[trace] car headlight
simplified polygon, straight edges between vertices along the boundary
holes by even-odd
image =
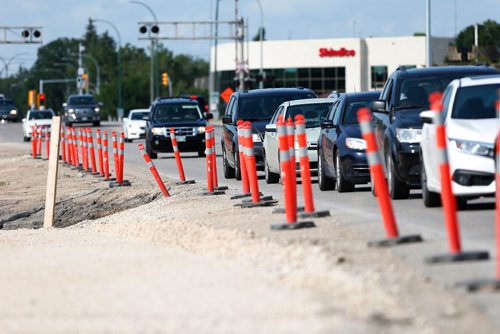
[[[71,113],[75,112],[75,109],[74,108],[70,108],[69,107],[68,112]]]
[[[252,138],[253,142],[261,142],[262,140],[259,134],[255,133],[253,135],[252,133]]]
[[[422,130],[420,129],[404,128],[397,128],[396,131],[396,135],[399,142],[404,143],[419,143],[421,140],[422,134]]]
[[[165,128],[152,128],[151,130],[154,135],[161,135],[159,136],[163,135],[164,137],[165,133]]]
[[[367,144],[366,140],[358,138],[352,138],[348,137],[345,139],[345,143],[348,148],[356,150],[366,150],[367,146]]]
[[[485,143],[467,141],[455,139],[450,139],[450,147],[467,154],[477,155],[490,157],[494,157],[494,150],[493,145]]]
[[[16,115],[17,114],[17,110],[14,109],[10,111],[11,116],[12,115]]]
[[[99,107],[95,107],[94,110],[96,112],[100,112],[100,108]]]
[[[76,117],[76,114],[72,113],[74,114],[71,114],[71,117],[74,119],[76,119],[77,115]]]
[[[197,133],[201,133],[199,134],[204,133],[205,133],[205,127],[203,126],[201,126],[197,128]]]

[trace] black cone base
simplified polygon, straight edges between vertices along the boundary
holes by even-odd
[[[500,289],[500,279],[496,279],[498,280],[478,280],[474,281],[462,282],[455,285],[458,287],[465,287],[465,289],[469,292],[481,292],[479,291],[490,292],[499,291]]]
[[[239,199],[251,197],[251,194],[249,193],[245,194],[243,194],[235,195],[231,197],[229,198],[233,200],[235,199]]]
[[[260,196],[259,199],[261,201],[266,201],[273,200],[273,197],[271,196]],[[251,199],[246,199],[242,200],[242,202],[250,202],[253,200]]]
[[[286,212],[285,208],[277,208],[272,211],[273,215],[275,213],[280,213],[282,214]],[[297,207],[297,212],[304,212],[305,210],[306,209],[302,206],[298,206],[300,207]]]
[[[194,184],[197,182],[194,180],[186,180],[184,181],[179,181],[174,184],[178,185]]]
[[[123,179],[122,184],[117,183],[119,182],[114,181],[110,182],[109,187],[112,188],[126,186],[131,186],[131,185],[130,181],[126,180],[124,180]]]
[[[425,259],[427,263],[439,263],[452,262],[475,261],[485,260],[489,259],[489,253],[486,251],[467,251],[469,252],[464,252],[448,254],[432,256]]]
[[[225,194],[225,191],[216,191],[214,190],[213,192],[209,192],[207,191],[202,193],[203,196],[210,196],[217,195],[221,195]]]
[[[323,210],[323,211],[305,212],[299,213],[298,217],[299,216],[301,218],[318,218],[330,216],[330,211],[328,210]]]
[[[273,199],[269,200],[262,200],[258,202],[244,201],[242,203],[236,204],[233,206],[238,206],[242,208],[248,208],[263,207],[275,205],[278,201],[276,200],[271,200]]]
[[[316,227],[313,221],[305,221],[303,222],[288,223],[276,224],[272,224],[271,226],[271,230],[292,230],[305,228],[309,228]]]
[[[230,188],[227,186],[220,186],[216,187],[213,189],[221,191],[222,190],[227,190]]]
[[[388,247],[409,243],[422,242],[423,240],[421,236],[419,235],[407,235],[409,236],[404,236],[398,237],[379,240],[369,241],[367,245],[369,246],[367,247]]]

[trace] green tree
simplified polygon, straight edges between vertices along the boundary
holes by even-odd
[[[500,24],[492,20],[487,20],[478,26],[478,39],[480,60],[489,63],[498,63],[500,54]],[[455,42],[458,50],[464,52],[471,52],[474,44],[474,25],[470,25],[459,33]]]

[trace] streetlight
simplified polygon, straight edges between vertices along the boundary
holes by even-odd
[[[151,39],[151,55],[150,78],[150,99],[152,102],[156,94],[157,88],[156,72],[155,68],[156,52],[156,39],[152,38]],[[155,24],[157,25],[158,20],[153,10],[146,4],[141,1],[131,0],[128,2],[140,5],[144,7],[150,12],[154,19]]]
[[[2,57],[0,57],[4,65],[4,67],[0,72],[2,72],[4,68],[6,73],[5,78],[8,78],[8,70],[9,66],[14,59],[19,56],[24,55],[28,55],[31,53],[25,52],[20,52],[22,53],[18,53],[13,56],[7,61]]]
[[[94,64],[96,71],[96,82],[95,91],[96,95],[99,95],[100,93],[100,68],[98,63],[96,59],[93,57],[87,54],[82,54],[83,57],[88,59]],[[73,54],[69,54],[72,56],[77,56],[79,55]],[[67,58],[63,58],[63,60],[67,60]]]
[[[261,80],[259,83],[259,88],[264,88],[264,81],[263,60],[263,32],[264,26],[263,19],[264,21],[263,12],[263,8],[261,4],[260,0],[256,0],[259,6],[260,12],[261,22],[259,31],[260,47],[260,72]]]
[[[107,20],[101,19],[90,19],[91,22],[100,22],[105,23],[109,25],[113,28],[116,33],[118,37],[118,49],[117,54],[118,76],[118,94],[117,92],[118,97],[117,118],[120,119],[123,114],[122,99],[122,81],[121,58],[121,36],[118,30],[115,25],[111,22]]]

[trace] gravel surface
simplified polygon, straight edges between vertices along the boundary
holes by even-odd
[[[388,249],[369,249],[365,242],[371,237],[351,225],[346,216],[315,219],[317,228],[294,231],[270,232],[269,224],[284,221],[284,215],[271,214],[273,208],[242,209],[234,206],[238,201],[228,199],[238,191],[230,189],[225,196],[201,197],[203,184],[178,186],[171,179],[166,182],[173,196],[161,198],[147,169],[127,169],[125,177],[132,181],[132,187],[112,188],[90,175],[82,175],[64,166],[60,167],[57,204],[58,229],[32,229],[43,214],[47,162],[32,159],[16,145],[0,145],[0,216],[4,229],[0,229],[0,280],[4,283],[0,295],[0,328],[7,333],[400,333],[496,333],[488,317],[468,303],[460,293],[435,284],[420,271],[410,267]],[[15,230],[6,230],[10,224],[17,224]]]

